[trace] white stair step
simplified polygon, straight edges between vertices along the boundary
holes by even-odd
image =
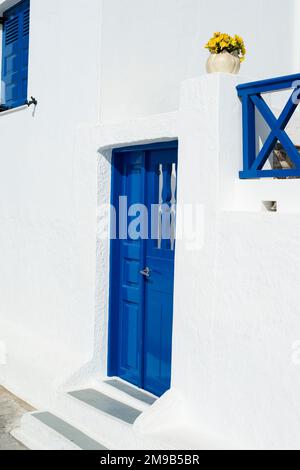
[[[83,450],[107,450],[104,446],[92,439],[84,433],[79,430],[65,421],[52,414],[47,412],[37,413],[33,414],[33,417],[63,436]]]
[[[118,379],[108,379],[104,383],[124,394],[128,397],[131,397],[145,405],[152,406],[156,402],[157,398],[155,396],[128,384]]]
[[[26,445],[29,449],[36,450],[94,450],[103,451],[108,449],[104,446],[84,433],[76,427],[72,425],[53,414],[48,412],[27,413],[22,419],[20,427],[14,430],[12,434],[16,439]]]
[[[141,436],[136,430],[134,425],[129,423],[134,422],[144,412],[132,406],[126,405],[114,397],[114,393],[110,399],[109,392],[110,386],[105,385],[105,393],[92,389],[94,393],[89,396],[94,400],[87,399],[86,390],[84,394],[79,392],[83,392],[83,390],[74,391],[69,393],[58,394],[55,406],[55,412],[67,421],[71,422],[84,432],[97,441],[101,443],[111,450],[145,449],[152,450],[157,450],[157,442],[153,443],[152,437]],[[101,404],[98,402],[99,394],[105,397],[105,408],[101,398]],[[121,391],[116,394],[120,397]],[[95,403],[94,397],[97,398]]]
[[[119,420],[132,425],[141,414],[141,411],[125,404],[106,395],[96,390],[92,389],[85,389],[83,390],[69,392],[70,396],[101,412],[111,416]]]

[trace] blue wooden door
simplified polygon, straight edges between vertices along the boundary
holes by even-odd
[[[114,152],[113,161],[113,204],[116,209],[116,239],[111,243],[110,315],[110,322],[108,372],[110,376],[117,376],[160,397],[170,387],[171,375],[173,309],[175,238],[175,218],[177,167],[177,141],[171,143],[119,150]],[[138,209],[141,204],[145,209]]]

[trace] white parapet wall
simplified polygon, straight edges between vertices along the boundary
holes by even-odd
[[[300,274],[300,180],[273,180],[239,181],[238,173],[242,166],[241,127],[241,107],[234,87],[246,79],[223,75],[213,75],[189,81],[184,84],[181,103],[179,131],[180,142],[178,204],[192,204],[199,207],[203,223],[203,239],[198,249],[192,249],[185,240],[178,240],[176,268],[173,373],[173,389],[181,392],[195,427],[200,431],[219,435],[238,447],[263,448],[300,448],[298,416],[300,409],[297,397],[300,391],[299,347],[300,329],[300,308],[298,298],[298,286]],[[278,201],[278,210],[275,214],[266,211],[262,201]]]

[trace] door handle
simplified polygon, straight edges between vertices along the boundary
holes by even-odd
[[[147,278],[151,277],[150,276],[151,271],[149,267],[146,267],[144,270],[140,271],[140,274],[145,277]]]

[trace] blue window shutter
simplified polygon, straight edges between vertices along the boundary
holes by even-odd
[[[29,39],[30,13],[30,0],[24,0],[15,6],[6,11],[4,14],[5,21],[4,22],[3,45],[2,60],[2,86],[3,90],[2,97],[2,104],[9,108],[14,108],[25,104],[27,100],[28,76]]]

